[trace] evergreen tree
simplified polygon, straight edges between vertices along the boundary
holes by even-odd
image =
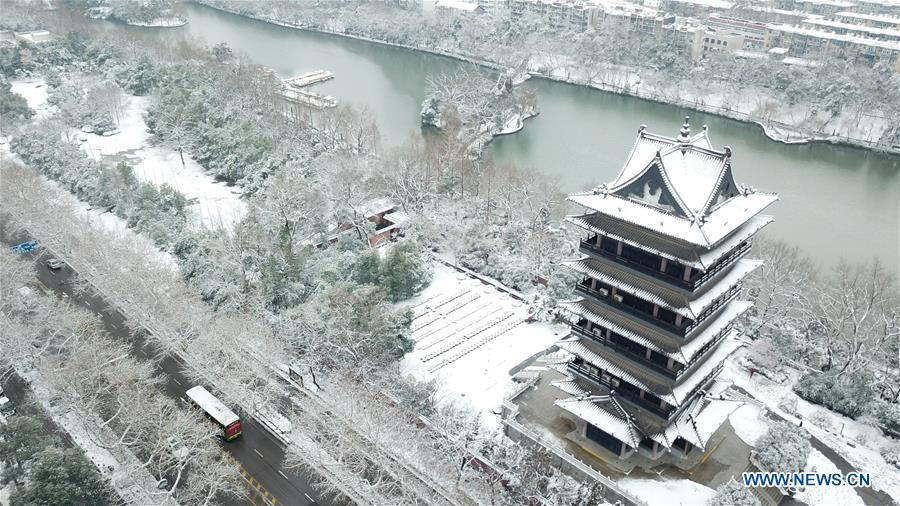
[[[12,506],[101,506],[110,503],[111,491],[91,463],[78,450],[70,449],[62,450],[50,447],[35,455],[28,485],[17,489],[10,498]]]
[[[352,270],[352,279],[359,284],[379,285],[381,278],[381,261],[377,252],[373,250],[368,250],[358,257],[354,263]]]
[[[24,472],[26,465],[31,462],[35,455],[47,446],[56,443],[56,438],[46,434],[46,430],[38,420],[27,416],[15,416],[10,418],[6,424],[0,424],[0,460],[4,465],[3,483],[13,482],[18,483]]]
[[[430,282],[431,276],[428,266],[414,244],[410,242],[403,242],[392,249],[385,259],[381,271],[381,283],[390,296],[391,300],[395,302],[407,299],[420,292]]]

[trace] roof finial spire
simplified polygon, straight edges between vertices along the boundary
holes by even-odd
[[[681,129],[680,134],[677,140],[681,142],[687,142],[690,138],[690,131],[689,116],[685,116],[684,124],[683,124]]]

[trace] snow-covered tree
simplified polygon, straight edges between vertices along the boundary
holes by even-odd
[[[787,422],[782,421],[773,423],[768,430],[759,440],[756,444],[752,454],[756,462],[763,471],[778,472],[796,472],[801,471],[805,468],[807,459],[811,449],[808,433],[802,428]]]
[[[10,499],[10,504],[14,506],[23,506],[43,504],[76,504],[86,506],[103,506],[108,504],[114,499],[114,494],[104,479],[97,473],[96,469],[81,452],[75,449],[62,449],[48,447],[35,455],[29,475],[30,479],[27,484],[16,489]]]
[[[760,506],[760,502],[749,489],[734,479],[731,479],[717,487],[715,496],[708,502],[708,506]]]

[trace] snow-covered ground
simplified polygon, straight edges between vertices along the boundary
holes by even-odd
[[[733,355],[727,361],[720,379],[729,381],[749,392],[768,409],[799,425],[800,419],[793,413],[786,412],[781,406],[783,400],[789,399],[797,402],[797,414],[802,416],[804,428],[843,457],[857,470],[870,473],[872,477],[872,487],[884,492],[900,502],[900,471],[886,462],[878,451],[890,441],[876,428],[859,421],[848,418],[818,405],[812,404],[798,397],[791,388],[792,379],[779,384],[759,373],[750,378],[746,364],[746,347]],[[737,433],[745,441],[759,436],[749,421],[739,419],[736,412],[731,419]]]
[[[405,304],[413,309],[415,316],[412,326],[412,336],[416,343],[414,351],[406,356],[401,363],[401,372],[422,380],[437,380],[438,398],[468,407],[481,413],[483,422],[490,426],[499,425],[499,417],[491,414],[498,412],[504,397],[511,385],[510,370],[554,343],[566,332],[566,327],[539,322],[527,323],[528,309],[526,304],[490,285],[436,262],[433,281],[419,296]]]
[[[618,480],[617,484],[632,494],[645,501],[650,506],[693,506],[705,504],[715,495],[715,490],[687,479],[665,479],[635,478],[628,477]]]
[[[69,138],[80,142],[80,148],[97,161],[107,157],[120,157],[128,160],[139,180],[160,185],[165,182],[192,200],[191,209],[201,224],[207,227],[231,230],[246,212],[246,203],[240,199],[241,193],[238,189],[216,181],[210,176],[204,173],[203,168],[185,152],[183,165],[178,151],[168,147],[151,145],[151,135],[147,128],[144,118],[149,105],[149,97],[126,96],[122,114],[118,118],[118,131],[112,135],[100,135],[73,130],[69,134]],[[47,85],[41,78],[11,81],[12,91],[23,96],[31,108],[36,111],[35,120],[48,118],[56,112],[56,107],[47,105]],[[8,152],[7,142],[4,138],[3,149]]]
[[[52,115],[55,111],[55,106],[48,105],[47,101],[48,97],[47,86],[43,79],[28,79],[24,80],[17,80],[11,81],[11,91],[24,97],[29,107],[34,110],[36,114],[35,119],[42,119]]]
[[[764,434],[768,429],[770,421],[764,417],[762,406],[750,403],[746,403],[732,413],[729,420],[739,438],[752,447]]]
[[[10,503],[10,496],[13,490],[13,485],[11,482],[1,487],[0,488],[0,506],[8,506]],[[3,471],[3,466],[0,462],[0,473],[4,472]]]
[[[827,506],[831,505],[852,506],[864,506],[864,502],[851,487],[807,487],[802,491],[797,493],[794,498],[810,506]],[[840,473],[839,468],[832,463],[827,457],[817,450],[813,449],[808,457],[806,471],[828,474]]]
[[[167,147],[150,145],[150,136],[144,119],[149,103],[148,97],[129,96],[118,124],[119,132],[110,136],[79,132],[72,133],[81,141],[81,148],[95,159],[111,156],[123,156],[130,162],[138,179],[160,185],[165,182],[195,202],[190,206],[206,227],[231,230],[235,223],[246,213],[246,205],[240,198],[241,192],[237,189],[216,181],[204,172],[201,166],[185,152],[183,165],[178,151]]]

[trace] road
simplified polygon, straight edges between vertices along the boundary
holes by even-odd
[[[845,475],[851,472],[866,472],[866,469],[857,469],[849,462],[837,452],[810,433],[810,442],[813,448],[819,451],[827,458],[838,467],[839,470]],[[861,487],[853,489],[860,497],[867,506],[887,506],[895,503],[890,495],[882,491],[871,488]],[[765,409],[765,416],[774,421],[787,421],[785,418],[769,409]],[[781,506],[789,506],[798,505],[803,503],[794,499],[786,496],[784,501],[782,501]],[[755,398],[751,393],[737,385],[732,385],[734,389],[751,398]],[[873,474],[872,479],[877,480],[878,476]]]
[[[223,444],[224,449],[240,464],[242,473],[257,493],[257,497],[234,501],[230,504],[267,504],[296,506],[334,504],[317,496],[306,477],[283,467],[284,449],[280,441],[259,423],[247,416],[242,416],[243,435],[235,441]],[[130,332],[125,324],[126,318],[91,290],[78,290],[71,283],[75,274],[68,265],[54,271],[46,267],[46,260],[52,257],[45,249],[31,255],[39,255],[41,260],[35,263],[38,280],[50,290],[99,315],[106,331],[113,337],[132,343],[134,355],[148,359],[158,354],[147,341],[144,332]],[[186,390],[195,384],[184,373],[185,367],[178,358],[165,354],[160,361],[159,366],[166,379],[164,386],[165,393],[174,398],[183,398]],[[10,240],[3,238],[5,244],[16,244],[31,239],[26,236],[18,236]]]

